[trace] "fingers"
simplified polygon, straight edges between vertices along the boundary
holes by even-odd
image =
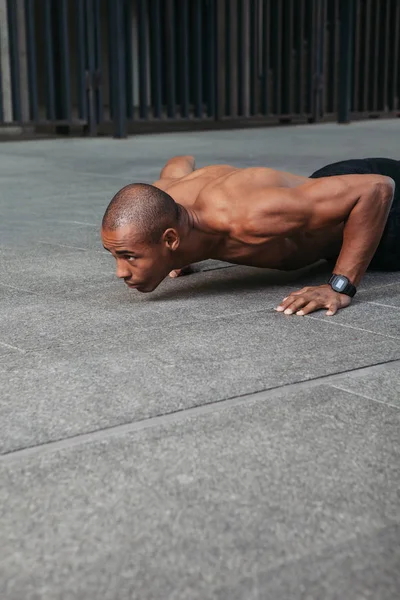
[[[325,316],[332,316],[336,314],[339,309],[349,306],[351,297],[335,292],[327,283],[320,286],[308,287],[296,292],[292,292],[289,296],[283,299],[281,303],[276,309],[278,312],[282,312],[287,315],[295,314],[301,316],[303,316],[320,309],[328,309]]]
[[[191,264],[180,269],[176,269],[170,272],[169,275],[171,278],[175,278],[181,276],[190,274],[194,272],[192,267]]]
[[[285,298],[277,308],[277,312],[284,312],[284,314],[292,314],[304,306],[309,302],[307,299],[301,296],[297,297],[296,293],[292,293],[289,297]]]
[[[324,307],[322,306],[320,302],[314,300],[310,302],[307,298],[299,296],[301,297],[295,298],[289,297],[284,299],[281,304],[276,310],[282,312],[287,315],[295,314],[299,316],[304,316]],[[326,314],[326,316],[332,316],[336,314],[340,307],[337,303],[331,303],[327,308],[329,309]]]
[[[299,314],[300,309],[306,310],[305,306],[308,308],[307,312],[310,312],[318,307],[318,303],[315,301],[310,301],[306,298],[302,296],[297,296],[299,297],[289,298],[283,303],[283,307],[284,313],[289,315],[294,313]],[[310,310],[309,306],[313,306],[312,310]],[[307,314],[305,311],[304,314]]]
[[[336,314],[339,308],[339,305],[335,303],[336,304],[331,304],[329,307],[329,309],[326,314],[326,316],[332,316]]]

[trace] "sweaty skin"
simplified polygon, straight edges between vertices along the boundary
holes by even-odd
[[[165,191],[185,209],[185,223],[182,231],[168,230],[163,239],[163,248],[156,264],[165,263],[164,272],[160,267],[152,282],[138,290],[151,292],[168,273],[165,268],[170,269],[170,276],[179,276],[190,263],[212,258],[238,264],[284,270],[293,270],[312,264],[321,259],[336,260],[334,272],[346,276],[355,286],[359,284],[377,248],[385,226],[394,195],[394,181],[389,177],[378,175],[347,175],[313,179],[267,168],[237,168],[227,165],[210,166],[196,170],[194,158],[190,156],[181,156],[170,159],[163,168],[159,179],[153,185]],[[335,292],[328,284],[304,289],[289,295],[276,310],[303,315],[322,308],[328,308],[328,316],[351,303],[351,297]],[[132,232],[126,231],[117,236],[111,232],[102,232],[103,244],[115,254],[118,248],[132,243]],[[127,267],[118,273],[127,283],[141,279]]]

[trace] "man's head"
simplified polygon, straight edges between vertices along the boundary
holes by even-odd
[[[180,241],[179,229],[181,220],[181,207],[165,192],[151,185],[138,183],[129,185],[121,189],[114,197],[110,203],[103,217],[101,234],[104,247],[112,253],[117,262],[117,276],[124,279],[127,284],[144,292],[149,292],[154,290],[175,266],[174,260],[175,254],[179,247]]]

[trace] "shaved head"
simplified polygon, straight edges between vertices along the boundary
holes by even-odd
[[[153,243],[159,242],[165,230],[171,227],[176,227],[179,223],[181,211],[179,206],[170,195],[154,186],[141,183],[126,185],[112,199],[104,215],[102,223],[103,229],[113,231],[126,226],[133,226],[140,237]]]

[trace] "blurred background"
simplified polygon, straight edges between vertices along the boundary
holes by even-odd
[[[35,135],[45,133],[125,136],[130,133],[186,129],[237,127],[327,121],[348,122],[357,118],[400,117],[399,96],[400,0],[0,0],[0,131]]]

